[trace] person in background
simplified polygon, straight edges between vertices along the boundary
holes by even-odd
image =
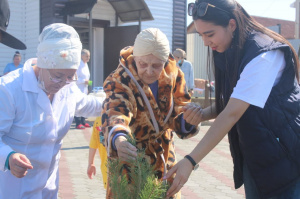
[[[76,71],[80,63],[82,45],[78,34],[73,27],[60,23],[55,23],[45,27],[39,37],[39,42],[37,50],[37,58],[30,59],[26,61],[22,69],[13,71],[6,75],[0,78],[0,198],[45,199],[57,199],[59,184],[59,171],[58,167],[60,158],[60,149],[63,143],[63,139],[70,127],[75,114],[81,116],[99,116],[101,112],[101,107],[102,103],[93,96],[88,96],[82,93],[78,88],[75,83],[77,79]]]
[[[187,105],[192,106],[195,112],[200,111],[201,107],[191,103],[191,98],[187,91],[183,72],[177,66],[173,56],[170,52],[169,42],[165,34],[156,28],[149,28],[140,32],[135,39],[134,46],[127,47],[121,50],[119,64],[118,68],[107,77],[104,83],[104,90],[106,94],[106,98],[103,103],[102,122],[101,130],[104,136],[104,141],[107,151],[109,157],[126,161],[133,159],[137,156],[137,148],[145,150],[146,158],[147,162],[153,166],[158,180],[162,180],[166,172],[175,164],[176,160],[174,144],[174,138],[175,134],[181,139],[187,139],[196,135],[199,131],[199,127],[194,125],[193,121],[187,122],[188,115],[182,113],[182,108]],[[127,140],[126,135],[133,135],[136,140],[136,147],[130,144]],[[111,198],[111,187],[107,188],[107,198]],[[124,166],[124,172],[128,171],[126,163]],[[181,194],[177,194],[175,198],[179,199]]]
[[[94,163],[96,152],[98,150],[100,156],[101,164],[100,168],[102,175],[103,185],[106,190],[107,186],[107,155],[105,147],[102,138],[104,136],[100,136],[101,130],[101,117],[97,117],[93,125],[93,130],[92,135],[90,139],[89,150],[89,155],[87,173],[88,176],[91,180],[96,174],[96,167]]]
[[[12,48],[21,50],[25,50],[26,49],[26,45],[22,42],[10,34],[6,32],[6,30],[9,24],[10,14],[10,10],[9,5],[7,0],[1,0],[0,3],[0,42],[5,45]]]
[[[186,52],[183,50],[179,48],[177,48],[173,53],[174,56],[177,64],[184,74],[185,82],[186,80],[186,85],[191,96],[193,95],[194,91],[193,92],[194,86],[194,72],[192,64],[189,61],[185,60],[186,56]]]
[[[20,55],[19,51],[16,51],[13,57],[13,63],[11,63],[7,64],[3,72],[4,75],[8,74],[10,72],[23,67],[23,64],[19,63],[21,62],[21,53]]]
[[[188,7],[188,14],[193,16],[194,24],[198,34],[202,37],[204,44],[210,48],[208,67],[213,69],[215,76],[215,104],[204,109],[199,113],[194,114],[194,118],[199,122],[215,118],[213,123],[207,132],[191,153],[183,159],[169,171],[166,178],[176,175],[172,185],[168,191],[169,195],[176,193],[186,182],[192,171],[203,158],[228,134],[229,143],[234,165],[234,178],[235,188],[239,188],[244,184],[246,199],[300,199],[300,106],[299,65],[298,56],[290,43],[282,36],[265,27],[254,20],[236,0],[198,0],[194,3],[190,3]],[[194,112],[189,107],[184,112]]]
[[[90,58],[90,51],[86,49],[83,49],[81,53],[81,61],[78,69],[76,73],[77,73],[78,79],[76,83],[81,92],[87,95],[88,93],[88,85],[90,77],[90,75],[89,68],[87,62],[89,62]],[[77,130],[78,129],[85,129],[85,127],[89,127],[91,126],[87,123],[86,122],[84,117],[79,117],[76,116],[74,117],[75,121]]]
[[[6,30],[9,24],[10,14],[10,9],[7,0],[1,0],[0,3],[0,43],[12,48],[17,49],[23,50],[26,49],[26,45],[22,42],[13,36],[6,32]],[[1,74],[0,76],[1,78]]]

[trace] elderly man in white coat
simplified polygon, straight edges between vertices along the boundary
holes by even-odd
[[[68,131],[73,119],[74,114],[82,116],[99,116],[101,111],[101,103],[96,98],[85,95],[78,88],[75,83],[77,79],[76,72],[80,62],[80,57],[82,46],[77,32],[71,27],[67,25],[58,23],[49,25],[44,28],[39,38],[39,42],[37,53],[37,59],[31,59],[27,60],[23,68],[12,72],[0,79],[0,199],[56,199],[58,191],[58,167],[60,156],[59,151],[62,145],[62,139]]]

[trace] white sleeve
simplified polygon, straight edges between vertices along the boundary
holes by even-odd
[[[9,153],[13,151],[13,149],[9,146],[3,142],[2,137],[9,132],[14,120],[15,116],[15,107],[13,103],[13,99],[9,91],[5,86],[4,87],[5,83],[1,82],[1,78],[0,81],[0,171],[4,171],[6,170],[5,165],[6,160]]]
[[[76,72],[78,79],[76,83],[76,84],[80,85],[78,84],[84,84],[85,83],[85,79],[83,73],[82,75],[83,66],[84,68],[84,63],[85,62],[81,61],[79,66]]]
[[[81,92],[77,86],[72,86],[72,90],[74,93],[76,97],[76,105],[75,116],[80,117],[95,117],[100,116],[102,109],[102,102],[95,97],[90,95],[87,95]]]
[[[285,66],[286,65],[283,52],[279,50],[275,50],[273,51],[269,51],[261,54],[256,57],[249,62],[245,67],[241,74],[236,86],[233,91],[231,98],[236,98],[258,107],[263,108],[269,96],[273,86],[277,84],[281,76]]]

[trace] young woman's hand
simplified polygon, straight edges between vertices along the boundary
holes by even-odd
[[[183,117],[186,122],[192,125],[198,126],[202,120],[203,118],[202,113],[203,110],[200,105],[198,105],[194,103],[190,103],[182,108],[183,112]]]
[[[185,158],[181,160],[176,164],[176,165],[169,170],[164,178],[164,179],[168,179],[169,178],[174,174],[176,174],[176,175],[171,186],[168,190],[167,193],[167,198],[171,196],[176,194],[184,185],[187,182],[190,175],[193,169],[193,167],[190,161]]]
[[[15,153],[11,155],[10,154],[9,160],[9,164],[11,173],[16,177],[19,178],[21,178],[27,175],[28,169],[33,169],[33,167],[30,162],[28,158],[24,155],[19,153]]]
[[[115,141],[115,145],[117,149],[118,156],[121,160],[126,161],[135,160],[135,159],[137,156],[137,149],[127,141],[126,137],[122,136],[118,136]]]

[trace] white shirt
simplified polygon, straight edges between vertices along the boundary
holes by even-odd
[[[239,99],[250,104],[258,107],[263,108],[269,96],[272,89],[279,81],[281,77],[286,64],[285,61],[283,52],[279,50],[272,51],[268,51],[259,55],[250,61],[245,67],[241,74],[236,86],[233,91],[231,97],[234,98]]]
[[[62,139],[68,131],[72,122],[75,113],[80,116],[99,116],[101,111],[101,103],[93,97],[83,94],[74,83],[64,87],[56,93],[51,104],[49,99],[43,90],[38,87],[37,80],[31,65],[32,59],[26,62],[23,69],[11,72],[7,75],[0,78],[0,198],[4,199],[8,198],[15,199],[56,199],[58,188],[58,164],[60,157],[59,151],[63,142]],[[29,170],[26,176],[22,178],[17,178],[12,175],[10,171],[5,171],[5,163],[7,156],[12,150],[27,156],[34,168]]]
[[[90,79],[90,74],[89,70],[88,65],[89,64],[85,63],[81,60],[79,67],[77,70],[78,81],[76,83],[78,87],[81,91],[82,92],[86,94],[88,93],[88,86],[89,85],[85,84],[85,81]]]

